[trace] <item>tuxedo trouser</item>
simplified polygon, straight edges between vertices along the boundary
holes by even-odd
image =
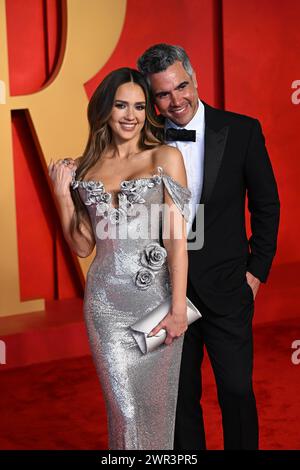
[[[246,449],[250,450],[258,448],[258,421],[256,403],[252,385],[253,357],[253,345],[252,322],[254,305],[237,313],[230,315],[220,316],[211,311],[202,302],[189,281],[187,295],[204,316],[189,326],[185,334],[181,364],[176,416],[174,443],[174,450],[201,450],[206,449],[206,444],[202,408],[200,403],[202,392],[201,367],[205,346],[213,369],[217,387],[218,398],[222,414],[224,449]]]

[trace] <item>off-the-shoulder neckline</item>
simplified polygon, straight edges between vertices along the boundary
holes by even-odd
[[[127,179],[120,181],[119,185],[119,189],[122,185],[122,183],[130,183],[134,181],[145,180],[150,180],[156,176],[162,176],[163,172],[163,167],[159,166],[155,168],[158,170],[158,174],[153,172],[154,173],[150,176],[139,176],[141,177]],[[105,185],[101,179],[94,180],[90,179],[86,180],[76,180],[76,178],[75,177],[73,181],[75,181],[79,183],[94,183],[99,184],[105,186]],[[166,175],[164,174],[164,176],[168,176]]]
[[[109,191],[112,192],[117,192],[122,188],[122,184],[125,183],[129,183],[133,182],[147,180],[151,180],[156,177],[158,176],[162,177],[163,176],[167,176],[172,177],[166,174],[165,174],[162,167],[160,166],[159,166],[155,169],[158,170],[158,173],[152,172],[154,173],[150,176],[144,176],[133,178],[122,180],[119,183],[118,188],[120,189],[113,191]],[[95,180],[91,179],[83,180],[82,179],[78,180],[74,177],[72,181],[72,182],[83,183],[86,185],[89,184],[95,184],[104,188],[105,188],[105,185],[101,179],[97,179]],[[75,170],[75,174],[76,176],[76,172]]]
[[[90,179],[86,180],[78,180],[74,177],[71,183],[76,183],[83,186],[92,185],[97,185],[98,189],[102,188],[102,190],[111,194],[115,193],[119,194],[122,189],[122,183],[132,183],[140,181],[151,181],[154,177],[168,178],[178,185],[182,188],[190,192],[189,188],[183,186],[170,175],[164,172],[164,170],[161,166],[157,166],[158,174],[153,172],[152,176],[146,176],[133,178],[120,181],[117,190],[110,191],[106,191],[106,187],[101,179],[95,180]],[[76,170],[75,173],[76,176]]]

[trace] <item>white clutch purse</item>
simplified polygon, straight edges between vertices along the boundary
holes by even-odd
[[[163,344],[166,338],[166,330],[164,329],[160,330],[155,336],[148,337],[148,335],[152,330],[168,313],[171,307],[171,296],[157,307],[132,325],[131,326],[132,334],[138,345],[142,353],[145,354],[152,351],[162,344]],[[187,313],[188,325],[189,325],[203,316],[187,297]]]

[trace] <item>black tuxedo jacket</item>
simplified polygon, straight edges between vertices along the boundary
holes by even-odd
[[[276,183],[259,121],[250,117],[216,109],[204,103],[205,109],[205,143],[203,188],[200,203],[204,205],[204,246],[198,250],[189,250],[189,280],[204,304],[219,315],[225,315],[240,310],[253,302],[252,290],[245,279],[247,270],[262,281],[266,282],[276,249],[280,206]],[[246,193],[248,197],[248,206],[251,216],[251,238],[247,239],[245,224],[245,203]],[[193,228],[195,229],[195,218]]]

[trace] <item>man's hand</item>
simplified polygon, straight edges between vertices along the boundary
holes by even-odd
[[[257,294],[260,284],[261,281],[249,272],[247,270],[246,275],[247,281],[253,292],[254,301]]]

